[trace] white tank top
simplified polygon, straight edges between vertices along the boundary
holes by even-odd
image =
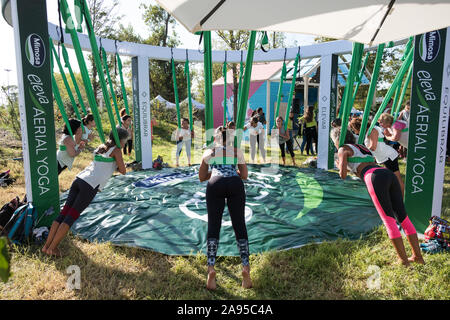
[[[63,141],[64,141],[66,137],[71,137],[68,135],[64,135],[59,142],[59,148],[57,152],[57,159],[61,167],[67,166],[68,169],[71,170],[73,163],[74,159],[75,158],[70,156],[67,152],[66,147]],[[75,145],[75,150],[78,151],[79,144]]]
[[[388,159],[393,160],[397,158],[398,156],[398,152],[393,148],[388,145],[384,142],[384,134],[382,133],[382,129],[376,126],[373,128],[376,129],[378,133],[378,138],[376,150],[370,150],[374,157],[375,157],[377,164],[381,164],[387,161]],[[367,134],[364,142],[366,146],[368,146],[370,142],[368,137]]]
[[[85,131],[82,135],[82,140],[88,140],[89,134],[91,134],[92,130],[88,129],[85,125],[84,127]]]
[[[392,134],[393,132],[393,128],[398,129],[396,130],[401,130],[401,133],[398,142],[401,145],[406,148],[408,147],[409,127],[409,123],[405,121],[401,120],[397,120],[393,125],[392,128],[389,129]],[[398,126],[402,127],[402,129],[398,128]]]
[[[356,145],[349,144],[345,144],[345,145],[350,147],[353,151],[353,156],[348,158],[347,165],[348,169],[352,172],[356,174],[357,174],[357,169],[360,164],[364,162],[371,162],[375,160],[372,154],[369,149],[365,148],[364,146],[358,145],[360,148],[364,148],[364,153],[357,148]],[[353,160],[355,162],[349,162]],[[360,160],[362,161],[357,161]]]
[[[94,189],[98,186],[99,190],[103,189],[103,188],[113,174],[117,167],[117,164],[114,157],[110,157],[112,151],[117,147],[113,146],[104,154],[94,154],[94,161],[90,165],[77,175],[78,178],[82,179],[91,185]]]

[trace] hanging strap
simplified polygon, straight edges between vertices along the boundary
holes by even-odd
[[[406,79],[402,79],[402,81],[399,81],[397,88],[396,88],[393,102],[390,113],[393,117],[398,111],[399,106],[398,104],[400,100],[400,106],[403,100],[404,96],[404,94],[401,98],[402,94],[400,93],[404,91],[402,89],[403,83],[408,83],[410,82]],[[405,51],[401,59],[403,62],[406,58],[406,57],[412,49],[413,37],[410,37],[410,38],[405,48]],[[411,63],[410,70],[412,73],[412,65]],[[408,75],[406,75],[406,78],[408,78]],[[410,74],[409,72],[408,70],[408,74]],[[394,122],[395,124],[395,120],[394,118]]]
[[[363,54],[364,45],[360,43],[354,43],[353,46],[352,56],[352,60],[349,72],[347,78],[346,87],[344,92],[343,101],[341,105],[342,111],[342,124],[341,128],[342,128],[340,136],[339,145],[340,147],[344,144],[347,128],[348,122],[348,118],[350,114],[352,106],[351,96],[353,92],[353,87],[356,74],[360,67],[361,63],[362,54]]]
[[[94,157],[94,161],[109,163],[111,163],[115,161],[115,158],[113,157],[105,157],[99,154],[95,154]]]
[[[205,119],[206,141],[206,145],[209,146],[213,143],[214,139],[213,134],[213,128],[214,124],[213,119],[213,108],[212,85],[212,52],[211,31],[203,31],[204,42],[204,66],[205,88]]]
[[[347,158],[347,162],[352,163],[360,163],[375,162],[375,158],[372,156],[367,156],[365,157],[349,157]]]
[[[171,48],[171,62],[172,74],[174,93],[176,106],[177,116],[177,122],[178,128],[181,128],[181,117],[179,100],[178,93],[177,83],[176,76],[176,72],[175,65],[173,57],[173,48]]]
[[[86,116],[87,115],[87,111],[77,82],[75,76],[71,67],[69,57],[66,49],[64,45],[65,44],[61,44],[62,49],[62,53],[65,64],[65,66],[69,71],[70,76],[77,96],[78,100],[79,103],[84,115]]]
[[[281,100],[282,91],[283,87],[283,83],[285,79],[286,75],[286,60],[287,48],[285,48],[284,59],[282,69],[279,86],[278,91],[277,100],[277,104],[274,119],[277,120],[275,119],[279,116],[279,112]],[[273,129],[277,128],[276,127],[276,121],[274,121]]]
[[[269,43],[267,32],[268,31],[264,31],[262,32],[263,34],[261,39],[261,43],[260,48],[262,51],[267,53],[270,50],[266,50],[264,46],[268,45]]]
[[[395,123],[398,117],[398,114],[404,99],[404,97],[406,93],[406,91],[410,83],[412,75],[413,67],[413,63],[411,63],[411,64],[408,71],[405,82],[404,82],[400,97],[400,98],[395,109],[397,109],[395,111],[393,123]]]
[[[236,129],[243,129],[244,125],[245,118],[248,100],[250,83],[253,63],[255,43],[256,41],[256,31],[251,31],[250,36],[247,54],[246,64],[244,77],[242,87],[242,91],[241,95],[240,104],[238,108],[238,115],[236,125]],[[237,130],[237,134],[235,137],[235,148],[240,148],[243,130]]]
[[[300,48],[299,46],[297,55],[294,64],[294,69],[293,76],[291,84],[289,97],[288,99],[286,112],[285,117],[284,129],[287,130],[287,127],[289,119],[289,114],[291,109],[293,96],[295,89],[295,85],[296,81],[297,73],[299,69],[300,55]]]
[[[192,105],[191,86],[190,77],[189,63],[188,54],[188,49],[186,49],[186,56],[185,67],[184,72],[186,77],[187,83],[187,87],[188,103],[189,113],[190,129],[192,132],[193,128],[193,118],[192,114],[193,110]]]
[[[379,74],[379,72],[383,55],[384,47],[385,49],[385,44],[380,44],[377,49],[377,52],[375,60],[374,68],[373,68],[371,80],[368,92],[362,121],[359,138],[358,139],[358,144],[363,144],[369,116],[373,101],[374,92],[375,92]]]
[[[240,51],[241,56],[239,74],[239,78],[238,95],[238,107],[240,104],[240,98],[242,82],[244,70],[243,61],[243,51]],[[234,115],[236,121],[237,118],[237,115]]]
[[[105,69],[108,81],[110,92],[110,94],[112,98],[115,111],[119,126],[121,127],[122,126],[120,114],[118,107],[117,101],[110,73],[107,60],[107,56],[106,52],[102,46],[101,46],[100,50],[102,55],[103,65]]]
[[[222,70],[224,81],[224,105],[223,122],[223,126],[225,127],[227,123],[227,51],[225,51],[225,58]]]
[[[399,81],[402,81],[404,75],[412,63],[414,50],[410,50],[410,51],[404,62],[401,67],[396,76],[391,86],[386,94],[382,103],[379,109],[375,115],[371,125],[367,133],[369,136],[373,129],[381,114],[382,114],[386,107],[389,101],[392,96],[398,85]]]
[[[365,57],[363,65],[357,77],[357,82],[353,93],[351,106],[352,104],[352,107],[356,98],[357,93],[361,83],[368,60],[369,56],[369,52],[368,52]]]
[[[86,23],[90,42],[92,51],[92,55],[94,58],[95,65],[97,69],[105,104],[107,110],[112,132],[113,132],[114,140],[118,148],[121,148],[120,142],[117,131],[113,113],[109,98],[107,86],[104,77],[104,72],[98,49],[97,43],[94,32],[91,18],[89,10],[85,0],[81,0],[84,7],[83,13]]]
[[[51,39],[50,40],[50,47],[53,54],[53,57],[56,61],[65,87],[70,100],[74,111],[78,120],[81,122],[81,125],[83,132],[87,132],[86,131],[84,127],[82,119],[77,106],[73,95],[65,74],[62,64]]]
[[[123,75],[122,67],[122,62],[120,56],[117,51],[117,42],[116,44],[116,52],[115,57],[116,55],[116,60],[118,67],[120,80],[121,84],[121,88],[123,100],[125,108],[127,115],[130,115],[128,102],[126,89],[124,80]]]
[[[53,71],[53,53],[54,52],[50,51],[50,58],[52,83],[52,89],[54,97],[57,103],[57,105],[59,109],[66,126],[71,137],[75,140],[70,125],[63,103],[60,93]],[[31,95],[32,100],[35,105],[40,105],[34,97],[34,95]],[[50,41],[52,41],[51,38]]]
[[[75,16],[78,23],[77,26],[77,32],[82,33],[83,12],[83,5],[81,0],[74,0],[74,4]]]
[[[91,81],[82,50],[80,44],[78,36],[74,28],[69,28],[68,32],[70,33],[73,45],[79,66],[81,75],[83,80],[87,97],[91,110],[93,114],[100,140],[105,144],[105,139],[102,126],[101,119],[99,114],[95,97],[93,90]],[[67,0],[60,0],[61,7],[60,12],[66,25],[73,24],[73,22],[67,2]],[[81,3],[84,5],[84,2]]]

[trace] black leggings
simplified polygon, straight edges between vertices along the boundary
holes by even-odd
[[[305,129],[306,143],[306,151],[309,156],[309,151],[310,149],[313,155],[314,153],[312,145],[313,142],[316,142],[317,138],[317,133],[315,125],[314,127],[308,127]]]
[[[289,140],[281,144],[279,144],[281,150],[281,154],[282,158],[285,158],[285,145],[292,158],[294,158],[293,143],[292,139],[289,139]]]
[[[88,206],[94,198],[98,191],[98,186],[94,189],[91,185],[82,179],[77,177],[73,182],[71,187],[63,209],[60,214],[55,221],[61,223],[65,223],[71,226],[80,215]]]
[[[128,154],[131,154],[133,141],[131,139],[127,141],[123,149],[124,156],[125,155],[127,154],[127,148],[128,150]]]
[[[246,199],[245,188],[241,178],[236,176],[230,177],[215,176],[210,179],[207,185],[206,192],[206,200],[208,216],[208,232],[207,236],[208,258],[208,265],[214,265],[218,246],[218,242],[222,221],[223,212],[225,207],[225,199],[227,205],[238,245],[239,250],[243,265],[249,265],[248,258],[249,254],[248,243],[248,238],[245,220],[245,201]]]
[[[67,166],[60,167],[62,166],[60,165],[59,161],[57,161],[58,167],[58,177],[59,175],[59,174],[67,168]]]

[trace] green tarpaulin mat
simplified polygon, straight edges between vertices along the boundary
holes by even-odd
[[[335,240],[339,238],[357,239],[382,223],[370,199],[363,181],[348,178],[344,181],[335,173],[317,169],[305,169],[294,167],[280,167],[274,170],[268,165],[249,165],[249,179],[245,181],[246,195],[246,209],[245,213],[251,253],[294,248],[310,243]],[[206,252],[207,218],[205,194],[207,182],[198,182],[198,165],[191,167],[133,172],[111,178],[104,190],[98,193],[93,201],[72,227],[74,234],[91,241],[110,241],[112,244],[143,248],[170,255],[187,255]],[[226,206],[220,236],[218,255],[225,256],[239,256],[234,233]]]

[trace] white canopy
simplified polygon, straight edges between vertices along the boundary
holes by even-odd
[[[200,109],[204,109],[205,107],[205,105],[199,102],[194,99],[192,99],[192,104],[193,108]],[[184,103],[188,104],[188,98],[187,98],[181,102],[181,103],[185,104]]]
[[[398,40],[419,34],[443,28],[450,26],[450,1],[446,0],[322,0],[318,1],[304,0],[155,0],[191,32],[206,30],[259,30],[311,34],[369,44],[375,44]]]
[[[162,96],[158,95],[158,96],[154,98],[152,102],[156,103],[156,101],[160,101],[158,102],[163,104],[168,108],[175,108],[176,106],[176,104],[174,103],[172,103],[163,98]]]

